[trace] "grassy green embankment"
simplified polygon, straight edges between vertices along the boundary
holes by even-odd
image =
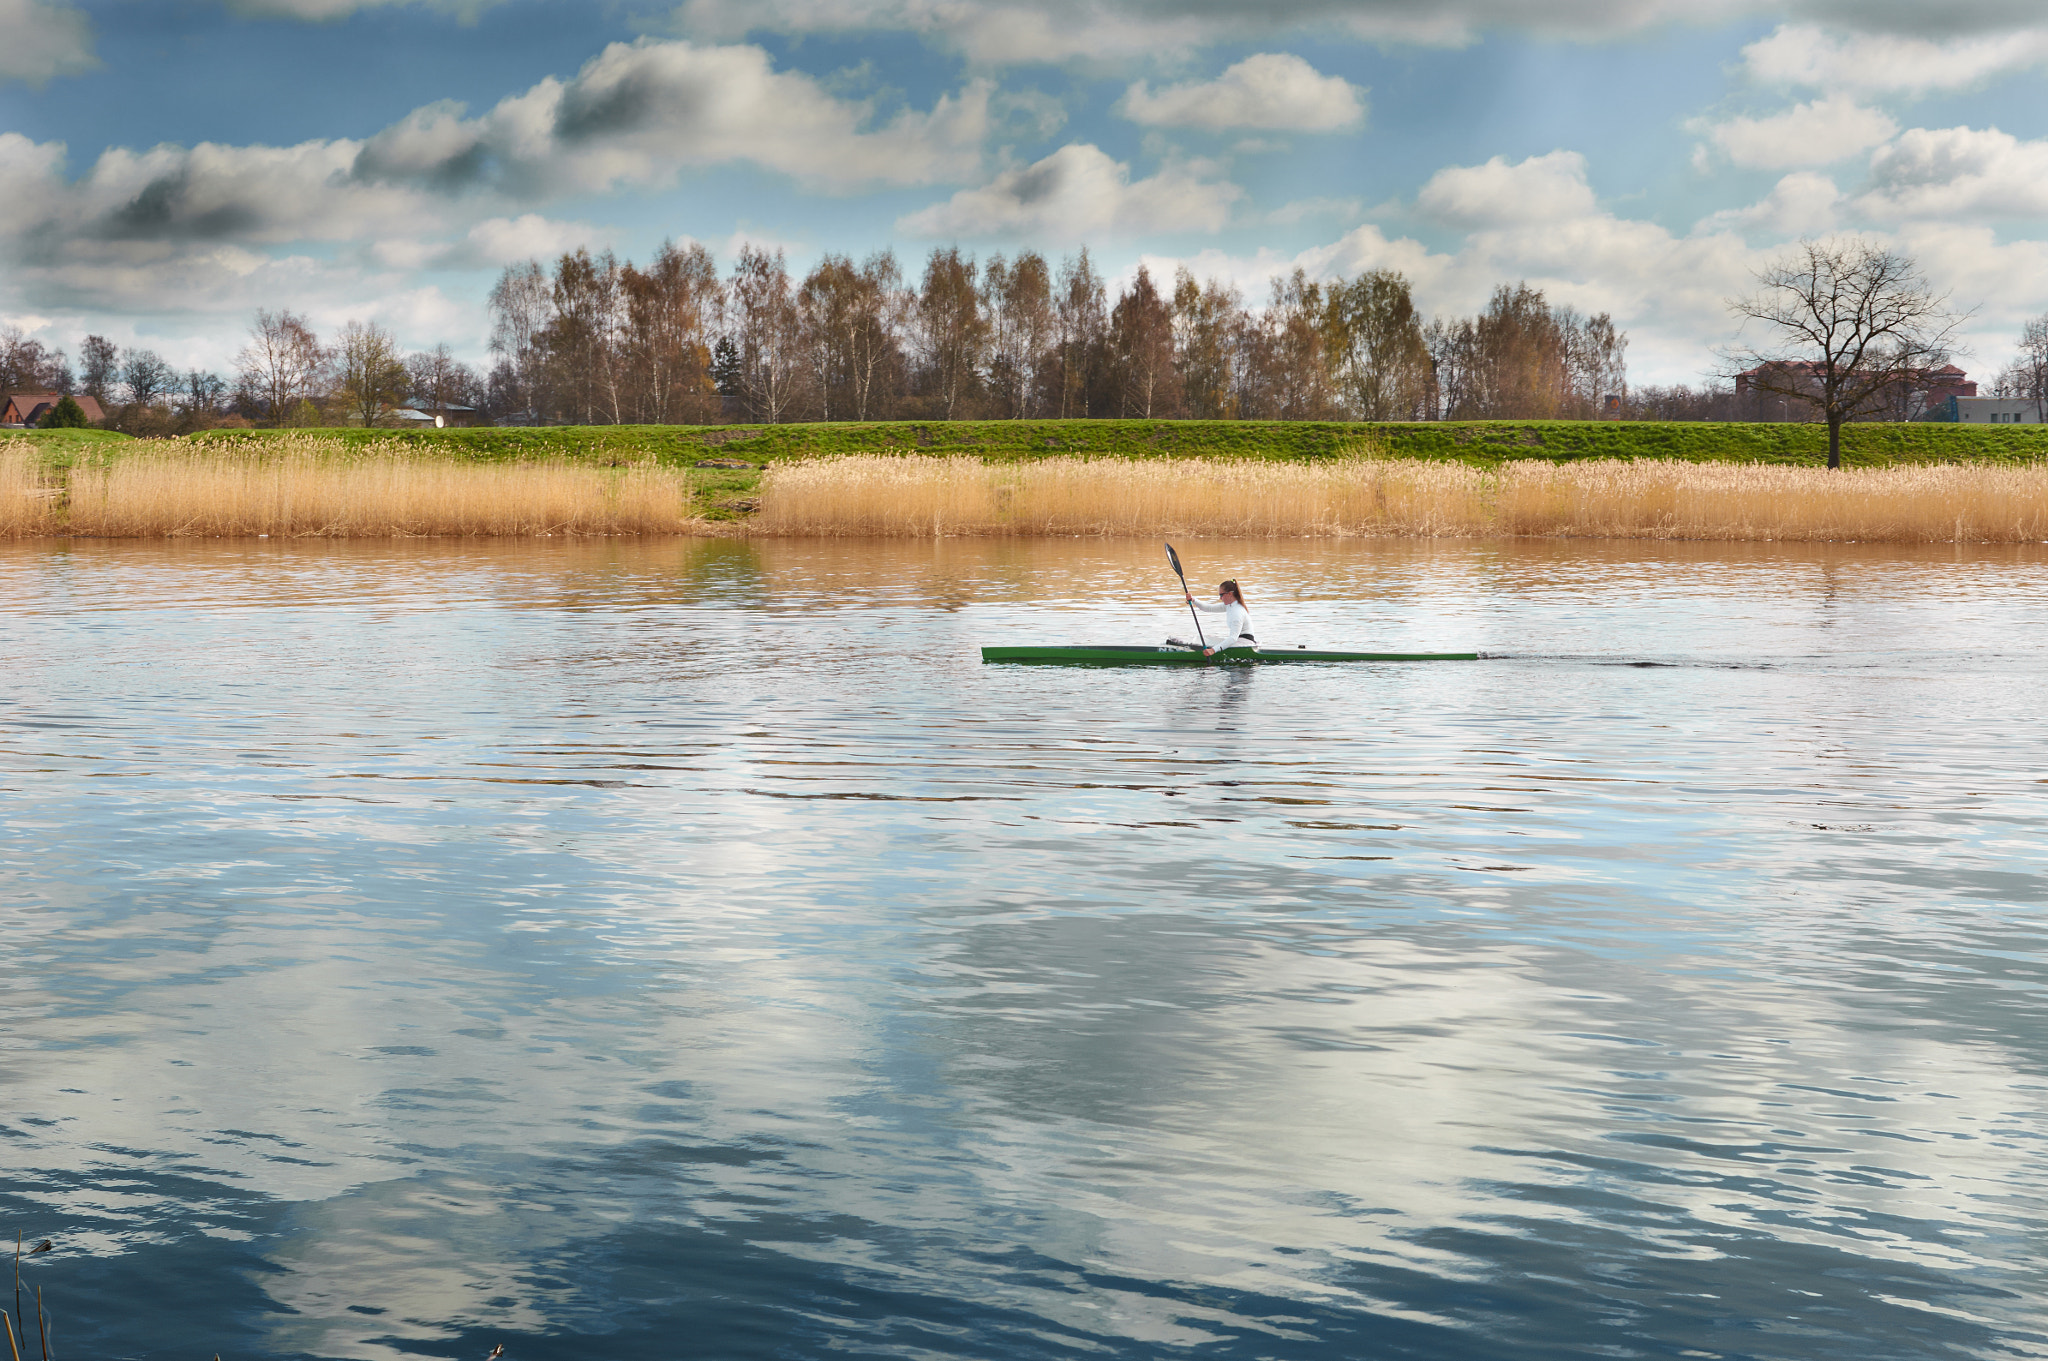
[[[575,426],[395,432],[353,429],[307,432],[352,443],[391,441],[426,452],[487,461],[554,459],[613,463],[648,459],[672,466],[723,457],[759,464],[840,455],[883,453],[976,456],[993,462],[1064,456],[1316,460],[1353,454],[1446,460],[1489,466],[1511,459],[1669,458],[1695,462],[1825,463],[1826,430],[1814,424],[1533,421],[1411,423],[1048,420],[799,424],[772,426]],[[2048,456],[2048,427],[1865,422],[1844,429],[1844,461],[1853,466],[1941,463],[2030,463]],[[293,432],[235,430],[206,432],[192,441],[218,447],[268,441]]]

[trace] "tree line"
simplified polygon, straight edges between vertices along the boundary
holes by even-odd
[[[508,418],[537,423],[673,423],[1104,417],[1393,420],[1592,416],[1626,390],[1626,337],[1606,314],[1584,316],[1524,284],[1500,287],[1477,317],[1424,319],[1404,275],[1381,269],[1350,279],[1312,280],[1301,270],[1275,282],[1263,306],[1250,305],[1237,288],[1181,270],[1167,283],[1143,267],[1113,297],[1085,248],[1056,265],[1032,250],[980,260],[951,246],[932,250],[915,280],[886,249],[861,260],[830,253],[799,278],[781,254],[746,246],[723,278],[705,247],[667,243],[644,269],[609,253],[568,252],[549,270],[535,260],[507,267],[491,293],[490,404]]]
[[[11,328],[0,328],[0,389],[93,395],[115,428],[160,435],[224,423],[387,424],[398,407],[471,408],[478,419],[515,424],[687,423],[1108,417],[1385,420],[1582,418],[1597,415],[1670,420],[1908,418],[1913,376],[1942,357],[1958,316],[1943,311],[1910,262],[1863,243],[1809,243],[1759,279],[1765,292],[1730,306],[1785,333],[1790,349],[1732,351],[1717,384],[1629,389],[1625,335],[1606,314],[1583,316],[1524,283],[1498,286],[1477,316],[1422,318],[1406,277],[1387,269],[1320,281],[1294,270],[1255,307],[1234,287],[1181,270],[1164,286],[1144,266],[1113,296],[1085,248],[1055,265],[1035,251],[977,259],[955,248],[933,249],[912,281],[889,250],[858,260],[830,253],[799,278],[782,255],[747,246],[723,276],[705,247],[665,243],[646,267],[587,249],[507,267],[489,294],[493,367],[479,374],[442,346],[408,354],[377,324],[352,320],[327,342],[294,312],[259,310],[231,376],[173,368],[154,352],[86,336],[76,372],[65,354]],[[1912,305],[1855,354],[1810,356],[1805,312],[1860,280],[1886,306]],[[2048,415],[2048,316],[2026,323],[2017,356],[1991,387],[1994,394],[2029,398]],[[1827,325],[1828,336],[1871,329]],[[1738,368],[1751,391],[1737,396]]]
[[[230,377],[197,367],[179,371],[151,349],[119,346],[100,334],[84,337],[76,369],[66,354],[12,328],[0,328],[0,391],[57,393],[95,398],[105,415],[100,425],[135,435],[163,436],[228,425],[286,425],[377,424],[389,421],[391,410],[414,401],[441,409],[466,406],[481,411],[488,398],[488,384],[445,345],[407,355],[386,331],[371,323],[349,322],[331,344],[323,343],[301,314],[259,310]]]

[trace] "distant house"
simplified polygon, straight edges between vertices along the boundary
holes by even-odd
[[[1793,391],[1818,395],[1821,390],[1821,365],[1806,361],[1768,363],[1735,375],[1735,396],[1755,413],[1751,418],[1767,420],[1815,419],[1816,409],[1792,395]],[[1882,393],[1873,393],[1874,404],[1899,419],[1954,419],[1946,414],[1952,400],[1977,397],[1978,385],[1958,366],[1949,363],[1938,368],[1905,370],[1886,380]]]
[[[416,399],[407,406],[386,412],[386,419],[404,428],[455,428],[473,426],[481,423],[480,415],[474,407],[451,403],[436,403]]]
[[[1976,398],[1979,384],[1967,380],[1966,372],[1951,364],[1927,373],[1926,407],[1930,410],[1942,407],[1953,398]]]
[[[64,394],[42,393],[8,393],[0,396],[0,427],[18,428],[35,426],[61,401]],[[74,395],[74,399],[90,422],[97,423],[105,417],[98,400],[89,396]]]
[[[1945,419],[1961,423],[2042,424],[2040,404],[2030,398],[2006,398],[1969,396],[1951,396],[1945,404]]]

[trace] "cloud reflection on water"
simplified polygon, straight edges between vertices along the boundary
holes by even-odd
[[[1148,549],[1105,544],[713,544],[638,547],[94,546],[60,565],[38,548],[0,551],[0,603],[25,624],[0,645],[0,780],[36,795],[0,862],[8,937],[37,968],[4,984],[18,1027],[2,1062],[41,1126],[10,1120],[26,1208],[96,1254],[143,1261],[200,1233],[237,1241],[279,1313],[260,1320],[269,1353],[390,1358],[482,1333],[612,1335],[621,1354],[653,1353],[689,1317],[741,1352],[752,1334],[894,1354],[1187,1346],[1306,1357],[1371,1344],[1532,1356],[1595,1324],[1638,1346],[1697,1346],[1731,1325],[1791,1356],[1841,1355],[1931,1325],[1945,1347],[2029,1346],[2045,1326],[2023,1263],[2039,1257],[2039,855],[2023,839],[2040,806],[2014,745],[2040,672],[2038,562],[2023,555],[1762,553],[1757,546],[1204,545],[1264,589],[1284,627],[1529,655],[1472,667],[1159,675],[978,668],[975,638],[1065,625],[1105,636],[1173,627]],[[1560,653],[1676,661],[1660,670],[1541,660]]]

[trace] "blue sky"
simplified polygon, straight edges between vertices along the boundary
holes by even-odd
[[[1986,378],[2007,359],[2022,320],[2048,309],[2048,7],[2018,0],[1790,0],[1283,0],[1255,7],[1217,0],[244,0],[0,0],[0,76],[0,321],[72,351],[89,330],[157,349],[176,364],[227,368],[256,307],[300,309],[325,331],[357,316],[382,321],[410,348],[445,341],[475,363],[486,360],[483,297],[505,264],[585,244],[644,259],[666,236],[704,241],[725,261],[744,240],[785,248],[799,270],[825,252],[896,247],[909,272],[933,245],[1060,255],[1085,242],[1111,276],[1186,264],[1262,298],[1274,273],[1404,269],[1427,312],[1475,311],[1495,284],[1525,279],[1584,311],[1610,311],[1631,334],[1635,382],[1698,381],[1731,329],[1723,305],[1782,246],[1802,235],[1862,231],[1908,251],[1974,318],[1966,367]]]

